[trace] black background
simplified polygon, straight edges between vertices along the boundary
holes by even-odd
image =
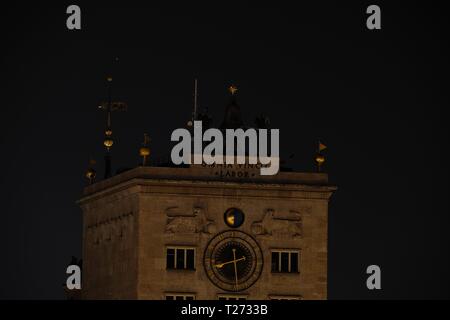
[[[128,112],[112,115],[116,143],[113,150],[113,168],[135,166],[139,163],[138,150],[145,131],[151,135],[152,161],[168,156],[171,131],[185,125],[191,114],[193,78],[199,78],[200,105],[209,109],[216,126],[220,124],[228,98],[226,87],[233,83],[239,87],[238,100],[248,125],[260,112],[269,115],[274,128],[280,128],[281,156],[296,155],[288,164],[301,171],[314,171],[313,157],[319,137],[328,145],[326,170],[339,189],[330,201],[329,260],[329,299],[362,299],[449,298],[449,233],[447,140],[449,135],[445,110],[448,105],[448,35],[443,32],[449,26],[446,11],[436,4],[393,1],[389,3],[356,1],[267,3],[256,2],[178,3],[165,7],[154,7],[151,1],[113,3],[109,2],[71,3],[62,1],[58,4],[40,3],[1,4],[1,37],[0,192],[0,299],[64,299],[65,268],[72,255],[81,256],[81,212],[76,203],[85,184],[83,174],[91,155],[98,160],[97,171],[102,174],[102,138],[105,116],[96,106],[106,98],[105,76],[111,72],[115,57],[120,57],[114,71],[114,96],[128,102]],[[372,264],[380,265],[382,272],[382,291],[367,291],[365,268]],[[69,31],[66,27],[66,7],[71,4],[79,4],[82,11],[82,31]],[[366,28],[366,9],[369,4],[379,4],[382,11],[382,30],[371,31]]]

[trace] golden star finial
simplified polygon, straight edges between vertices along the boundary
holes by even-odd
[[[235,95],[238,90],[238,88],[236,86],[232,85],[231,85],[228,90],[229,90],[229,92],[233,95]]]

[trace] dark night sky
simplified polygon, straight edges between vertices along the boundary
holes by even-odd
[[[102,172],[102,133],[105,115],[95,108],[106,96],[105,78],[115,57],[120,57],[115,72],[115,96],[128,102],[129,111],[112,116],[116,142],[113,152],[113,168],[135,166],[139,160],[137,153],[144,131],[152,137],[153,160],[168,155],[171,131],[185,125],[191,114],[193,78],[199,77],[200,105],[209,108],[216,126],[220,124],[227,101],[226,87],[233,82],[240,88],[238,98],[246,121],[251,125],[256,114],[267,113],[274,128],[280,129],[282,155],[296,154],[291,164],[298,170],[312,171],[315,145],[320,136],[329,147],[327,168],[331,182],[339,187],[330,204],[329,259],[329,299],[410,298],[450,298],[450,287],[448,181],[449,175],[447,150],[449,131],[444,110],[449,105],[447,80],[448,76],[448,19],[442,7],[398,1],[388,3],[318,2],[314,4],[252,4],[245,2],[224,2],[213,7],[197,4],[174,5],[164,8],[151,6],[151,1],[117,4],[94,2],[84,4],[77,1],[82,11],[82,31],[66,30],[66,1],[56,5],[38,3],[2,7],[1,30],[1,105],[0,128],[1,166],[0,299],[64,299],[61,285],[65,280],[65,268],[72,255],[81,256],[81,212],[76,203],[85,184],[83,176],[90,154],[98,160],[97,171]],[[382,31],[368,31],[365,26],[367,4],[380,4],[382,12]],[[382,268],[382,291],[367,291],[365,268],[372,263]]]

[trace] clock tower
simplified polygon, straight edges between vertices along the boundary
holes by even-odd
[[[305,173],[281,172],[274,176],[258,176],[259,169],[235,165],[227,168],[203,166],[183,168],[139,167],[86,187],[82,198],[79,202],[83,211],[83,272],[82,297],[88,299],[314,299],[327,299],[327,233],[328,201],[335,188],[328,185],[326,173]],[[216,173],[226,170],[231,175],[227,178]],[[239,173],[246,172],[252,177],[238,178]]]
[[[260,175],[260,164],[168,166],[146,166],[143,160],[143,165],[91,184],[85,188],[79,203],[83,213],[83,256],[82,299],[125,299],[206,300],[327,299],[327,258],[328,204],[335,187],[329,185],[327,173],[302,173],[282,170],[273,176]],[[231,102],[221,127],[244,127],[233,90]],[[145,157],[151,153],[145,144]],[[93,175],[88,175],[92,183]]]

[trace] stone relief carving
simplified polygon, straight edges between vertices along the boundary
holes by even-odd
[[[291,209],[288,216],[282,217],[275,217],[275,209],[267,209],[265,212],[262,220],[254,222],[251,227],[251,231],[256,235],[265,235],[279,237],[302,237],[302,222],[300,213]]]
[[[97,245],[115,240],[124,238],[128,230],[133,228],[133,218],[132,220],[133,212],[129,212],[118,216],[111,217],[107,219],[88,225],[86,231],[89,239],[96,245]]]
[[[167,221],[165,229],[165,233],[203,233],[207,234],[214,233],[216,228],[214,221],[208,219],[204,209],[200,207],[194,207],[192,215],[187,215],[180,213],[180,209],[177,207],[171,207],[166,210],[167,217]]]

